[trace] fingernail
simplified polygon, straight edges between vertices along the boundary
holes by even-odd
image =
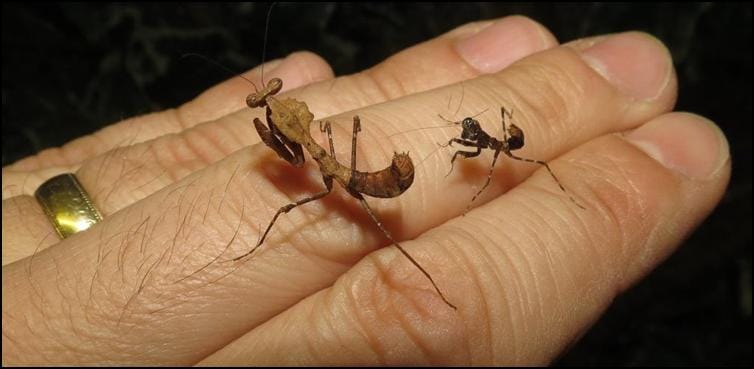
[[[545,49],[554,43],[554,39],[538,25],[525,17],[513,16],[504,18],[488,26],[472,36],[459,40],[455,46],[457,51],[467,63],[482,73],[494,73],[506,67],[516,61],[526,56]]]
[[[709,179],[729,160],[729,148],[727,140],[720,129],[712,122],[700,116],[689,113],[672,113],[656,119],[625,136],[625,138],[664,166],[693,179]]]
[[[648,34],[636,32],[627,32],[606,37],[581,52],[582,58],[595,70],[620,90],[629,95],[641,100],[652,100],[660,96],[670,79],[672,70],[672,59],[668,51],[660,41]]]

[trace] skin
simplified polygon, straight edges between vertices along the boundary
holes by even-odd
[[[260,142],[251,122],[265,111],[244,107],[249,85],[238,78],[222,83],[177,109],[130,119],[3,168],[3,364],[289,364],[458,364],[533,365],[549,363],[580,337],[618,295],[666,259],[721,199],[731,171],[726,140],[712,122],[693,114],[673,112],[677,88],[668,52],[658,41],[645,34],[629,33],[578,40],[561,47],[543,26],[520,16],[466,25],[402,52],[359,74],[335,78],[325,61],[310,53],[296,53],[265,68],[265,76],[282,78],[288,91],[279,95],[305,101],[316,118],[333,122],[336,152],[349,160],[352,115],[361,116],[358,156],[359,170],[383,169],[395,150],[409,151],[416,167],[416,183],[398,198],[370,201],[388,229],[429,272],[459,311],[446,306],[418,270],[386,241],[356,201],[340,188],[324,199],[287,213],[254,257],[235,263],[225,261],[250,250],[277,207],[322,190],[315,164],[293,169]],[[458,129],[433,129],[393,136],[397,132],[441,124],[436,114],[453,115],[447,99],[464,95],[459,115],[468,116],[490,109],[476,118],[499,136],[499,106],[515,109],[514,123],[526,131],[527,143],[519,155],[546,161],[585,210],[575,207],[540,166],[500,159],[493,174],[493,180],[465,217],[461,215],[488,172],[491,154],[457,162],[453,174],[446,178],[451,152],[437,151],[437,145],[459,134]],[[75,172],[106,219],[89,230],[60,241],[31,195],[43,181],[61,172]],[[493,53],[483,47],[490,40],[505,40],[507,52]],[[246,77],[259,80],[255,70]]]

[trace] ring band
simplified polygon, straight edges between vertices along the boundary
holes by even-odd
[[[64,239],[75,233],[85,230],[102,220],[102,216],[96,209],[88,195],[75,176],[71,173],[65,173],[52,178],[44,182],[35,192],[35,196],[60,236]]]

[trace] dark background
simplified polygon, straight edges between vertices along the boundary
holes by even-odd
[[[267,51],[267,61],[304,48],[316,52],[330,62],[337,75],[359,71],[408,46],[433,37],[469,21],[521,13],[546,25],[562,43],[583,36],[639,29],[655,35],[670,48],[678,71],[680,93],[677,109],[700,113],[718,123],[729,138],[733,161],[733,177],[721,205],[668,261],[632,290],[619,297],[604,316],[573,349],[555,363],[562,365],[717,365],[751,365],[751,126],[752,122],[751,35],[751,4],[670,4],[648,5],[620,4],[465,4],[277,4],[272,12]],[[240,72],[260,63],[266,15],[269,4],[131,4],[109,5],[77,4],[2,4],[2,162],[6,165],[45,148],[61,144],[124,118],[176,106],[232,74],[198,59],[180,59],[184,53],[199,53]]]

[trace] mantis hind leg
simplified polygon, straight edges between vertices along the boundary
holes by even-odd
[[[242,259],[256,251],[263,243],[275,222],[281,214],[286,213],[299,206],[322,198],[327,195],[332,191],[333,183],[332,177],[323,177],[323,179],[326,189],[309,197],[300,200],[286,205],[278,209],[265,231],[255,246],[248,252],[231,260],[236,261]]]
[[[357,193],[352,195],[357,198],[370,217],[382,232],[411,263],[419,269],[430,282],[440,297],[447,305],[457,311],[457,307],[450,302],[445,296],[429,273],[394,239],[391,234],[384,226],[374,213],[373,211],[362,195]]]

